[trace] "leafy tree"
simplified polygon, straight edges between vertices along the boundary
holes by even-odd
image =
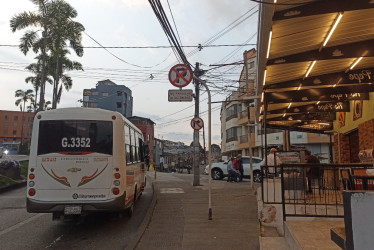
[[[57,90],[59,86],[59,79],[63,77],[63,68],[67,69],[70,67],[63,67],[64,59],[68,53],[67,49],[67,40],[69,45],[79,57],[83,55],[83,48],[81,45],[81,34],[84,30],[84,26],[79,23],[71,20],[77,16],[76,10],[63,0],[29,0],[37,6],[36,12],[24,12],[14,15],[10,21],[10,25],[12,32],[30,27],[35,28],[32,30],[27,30],[21,38],[20,50],[26,55],[32,49],[34,53],[38,54],[37,63],[39,65],[38,74],[34,77],[40,77],[40,86],[40,95],[39,108],[43,109],[45,100],[45,84],[47,75],[52,75],[54,80],[53,95],[53,103],[56,104],[57,100]],[[72,83],[71,78],[63,80],[63,85],[71,87]],[[53,104],[53,109],[57,106]],[[54,72],[50,69],[55,68]]]
[[[20,106],[20,108],[22,112],[22,120],[21,137],[21,147],[23,144],[23,132],[24,124],[25,120],[24,115],[26,104],[28,101],[32,101],[34,96],[33,91],[34,90],[29,89],[25,91],[21,90],[17,90],[15,93],[15,97],[17,97],[18,98],[15,103],[16,106]]]

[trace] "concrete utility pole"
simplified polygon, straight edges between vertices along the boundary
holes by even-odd
[[[205,82],[198,78],[199,77],[194,76],[194,80],[195,79],[203,85],[206,89],[208,96],[208,137],[209,163],[209,180],[208,199],[208,219],[211,220],[212,220],[212,193],[211,195],[212,187],[211,169],[212,161],[212,149],[211,144],[212,146],[211,139],[211,94],[209,89]]]
[[[194,139],[193,143],[194,153],[194,159],[193,163],[194,175],[193,186],[199,186],[200,184],[200,158],[199,137],[199,130],[194,130]],[[200,82],[194,78],[195,90],[195,112],[194,117],[199,117],[199,88]],[[197,61],[194,75],[199,78],[200,74],[199,63]]]
[[[253,170],[252,154],[252,150],[251,131],[251,124],[249,124],[250,116],[250,108],[248,104],[248,137],[249,147],[250,165],[250,186],[252,190],[254,187]],[[247,51],[244,51],[244,60],[246,79],[246,89],[248,90],[249,77],[248,74],[248,66]]]

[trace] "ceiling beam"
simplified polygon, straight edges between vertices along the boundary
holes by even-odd
[[[273,22],[277,21],[286,20],[292,18],[311,16],[324,14],[341,12],[346,11],[351,11],[365,9],[374,8],[374,6],[371,2],[371,0],[361,0],[357,1],[351,0],[324,0],[320,1],[315,1],[285,10],[275,12],[273,18]]]
[[[347,84],[368,83],[372,83],[374,80],[374,68],[366,68],[362,69],[351,70],[347,72],[339,72],[327,74],[310,76],[304,79],[297,79],[295,80],[266,85],[266,89],[275,89],[293,87],[299,87],[301,84],[303,87],[308,86],[318,86],[338,84]]]
[[[374,92],[374,84],[353,84],[351,85],[337,85],[336,87],[322,88],[312,88],[298,91],[296,90],[291,91],[265,92],[265,99],[267,103],[278,103],[297,102],[320,101],[333,101],[356,100],[367,100],[369,97],[369,92]]]
[[[267,62],[267,66],[272,65],[278,65],[288,63],[292,63],[312,61],[316,60],[318,61],[322,60],[337,59],[347,58],[368,57],[374,57],[374,48],[373,50],[374,39],[369,40],[363,41],[358,42],[339,45],[328,47],[324,47],[321,51],[317,50],[313,50],[307,51],[301,53],[275,58],[270,58]]]

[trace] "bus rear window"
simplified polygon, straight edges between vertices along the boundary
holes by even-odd
[[[100,121],[78,120],[48,120],[44,121],[40,121],[39,127],[38,150],[38,155],[51,153],[68,152],[74,153],[83,152],[94,152],[112,155],[113,149],[113,125],[111,121]]]

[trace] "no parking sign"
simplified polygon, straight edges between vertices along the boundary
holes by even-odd
[[[169,74],[169,80],[171,84],[177,87],[181,88],[186,86],[191,82],[193,78],[193,74],[191,69],[186,65],[182,64],[177,64],[170,69]]]

